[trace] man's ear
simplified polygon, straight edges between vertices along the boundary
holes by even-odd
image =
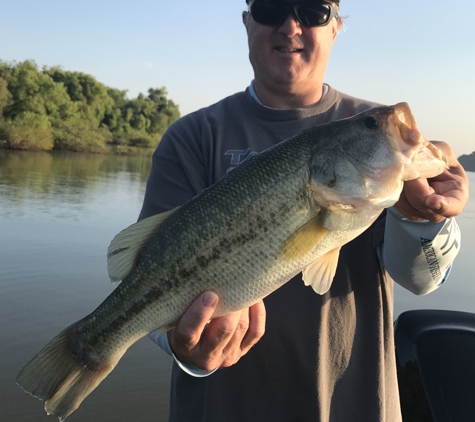
[[[335,40],[340,31],[340,26],[339,22],[336,22],[336,24],[334,24],[332,29],[333,35],[333,41]]]
[[[248,29],[248,25],[251,18],[250,13],[247,11],[243,11],[242,14],[242,19],[243,23],[246,28],[247,31]]]

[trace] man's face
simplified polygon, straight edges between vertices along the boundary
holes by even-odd
[[[250,60],[254,70],[256,83],[260,84],[275,93],[284,90],[289,93],[299,94],[315,84],[322,84],[325,71],[333,42],[338,32],[338,22],[334,18],[328,25],[321,27],[309,27],[301,26],[292,14],[281,26],[265,26],[254,21],[249,12],[243,12],[243,20],[247,30]]]

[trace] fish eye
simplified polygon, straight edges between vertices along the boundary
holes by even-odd
[[[365,126],[369,129],[375,129],[379,127],[379,123],[378,119],[374,116],[368,116],[364,121]]]

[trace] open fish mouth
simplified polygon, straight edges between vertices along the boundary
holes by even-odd
[[[421,143],[424,139],[422,135],[418,129],[416,124],[415,119],[407,103],[399,103],[393,106],[394,111],[393,118],[394,123],[396,127],[399,131],[402,139],[407,145],[412,146],[416,146]]]
[[[441,174],[447,167],[447,159],[443,153],[436,147],[422,136],[416,124],[415,119],[407,103],[399,103],[392,106],[393,112],[388,118],[388,125],[387,130],[395,150],[400,152],[401,163],[404,163],[404,170],[402,176],[403,181],[411,180],[420,177],[433,177],[434,173]]]
[[[421,149],[426,148],[428,152],[432,153],[431,158],[434,159],[441,160],[447,163],[447,160],[443,153],[436,147],[424,138],[418,128],[414,117],[407,103],[399,103],[391,107],[394,111],[392,115],[388,117],[388,131],[395,139],[399,147],[400,152],[402,153],[411,160],[415,154],[419,153]]]

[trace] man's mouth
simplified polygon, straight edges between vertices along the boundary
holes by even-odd
[[[303,51],[303,48],[299,48],[285,47],[279,46],[281,47],[276,47],[276,50],[283,53],[299,53]]]

